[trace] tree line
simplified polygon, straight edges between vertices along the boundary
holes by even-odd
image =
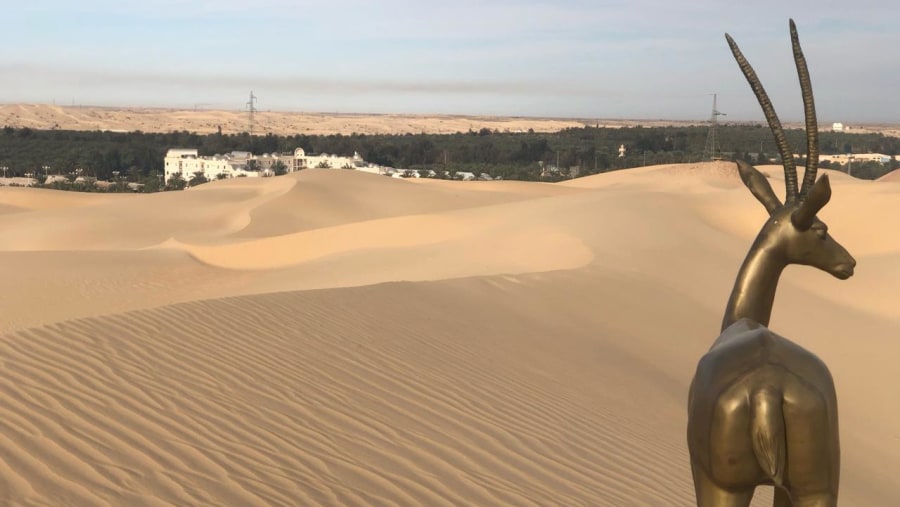
[[[299,146],[309,153],[348,155],[358,152],[366,161],[400,169],[421,169],[452,173],[462,171],[487,174],[505,179],[532,180],[562,178],[663,163],[695,162],[702,159],[709,130],[707,126],[635,127],[611,128],[587,126],[550,133],[510,133],[486,129],[448,134],[368,135],[364,134],[302,135],[197,134],[184,131],[163,133],[45,130],[5,127],[0,134],[0,165],[6,176],[73,174],[76,170],[100,180],[120,180],[145,183],[151,188],[157,188],[166,151],[171,148],[197,148],[201,155],[223,154],[233,151],[247,151],[257,154],[292,151]],[[820,150],[824,154],[877,152],[892,156],[891,164],[853,163],[853,176],[876,178],[898,167],[895,156],[900,150],[900,139],[874,133],[820,132]],[[719,146],[727,158],[741,158],[754,163],[779,157],[769,129],[762,125],[726,125],[718,127]],[[796,129],[784,131],[794,153],[805,153],[805,131]],[[624,145],[625,157],[619,157],[619,148]]]

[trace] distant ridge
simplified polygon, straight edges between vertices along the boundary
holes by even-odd
[[[506,117],[490,115],[327,113],[255,111],[255,133],[284,135],[305,134],[311,135],[350,134],[450,134],[459,132],[478,131],[485,128],[502,132],[556,132],[564,129],[598,125],[607,127],[687,125],[702,124],[698,122],[658,120],[518,117]],[[220,126],[225,135],[247,131],[247,112],[238,110],[134,107],[85,106],[65,106],[41,104],[1,104],[0,109],[0,126],[25,127],[38,129],[136,131],[153,132],[186,131],[204,134],[217,132]]]

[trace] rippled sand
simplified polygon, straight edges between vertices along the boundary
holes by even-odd
[[[766,213],[741,183],[730,162],[651,167],[594,176],[563,183],[410,181],[340,170],[310,170],[282,177],[214,182],[182,192],[141,195],[80,194],[29,188],[0,188],[0,329],[0,503],[14,505],[517,505],[684,506],[694,501],[685,438],[687,388],[697,361],[716,337],[730,285]],[[834,196],[820,216],[859,262],[856,276],[843,282],[808,267],[789,267],[779,288],[771,328],[811,349],[830,365],[839,392],[843,458],[842,505],[900,505],[900,421],[895,374],[900,351],[900,182],[862,181],[831,172]],[[765,167],[777,192],[783,187],[779,167]],[[754,505],[771,505],[771,494],[761,494]]]

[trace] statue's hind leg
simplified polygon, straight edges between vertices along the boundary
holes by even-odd
[[[837,498],[835,495],[827,494],[815,494],[813,495],[799,496],[794,499],[793,507],[837,507]]]
[[[733,491],[722,488],[714,483],[699,466],[695,465],[692,460],[692,472],[694,481],[697,504],[698,507],[749,507],[753,494],[753,487],[745,491]]]
[[[787,491],[779,487],[774,487],[774,498],[773,507],[793,507],[790,497]]]

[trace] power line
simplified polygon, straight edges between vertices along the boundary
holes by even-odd
[[[257,98],[253,93],[252,89],[250,92],[250,100],[245,104],[248,108],[249,114],[249,133],[251,137],[253,135],[254,117],[254,113],[256,112],[255,105]]]
[[[713,102],[712,111],[710,119],[710,126],[707,139],[702,158],[704,160],[721,160],[721,155],[720,157],[721,148],[719,144],[717,133],[718,122],[717,117],[720,116],[724,116],[727,114],[717,111],[717,96],[714,92],[713,97]]]

